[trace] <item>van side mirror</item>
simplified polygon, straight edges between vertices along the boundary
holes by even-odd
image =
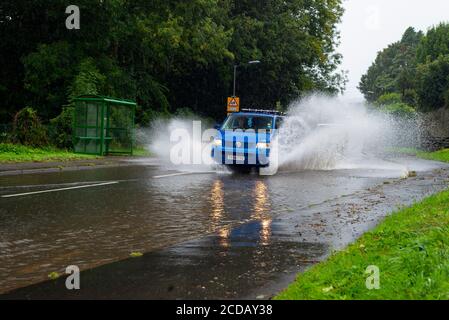
[[[214,126],[214,129],[219,130],[220,130],[222,125],[218,123],[217,122]]]

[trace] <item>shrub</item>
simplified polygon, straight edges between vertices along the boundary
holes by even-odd
[[[413,117],[416,113],[416,110],[412,107],[404,103],[400,102],[399,103],[395,103],[383,106],[379,109],[382,111],[392,115],[396,117],[409,118]]]
[[[45,127],[41,123],[36,111],[30,107],[26,107],[18,112],[15,116],[13,123],[13,131],[12,135],[14,143],[19,143],[25,145],[36,147],[40,147],[44,146],[48,144],[47,133]]]
[[[50,120],[51,129],[50,134],[50,139],[52,144],[59,148],[64,149],[73,150],[73,136],[74,114],[74,107],[64,107],[60,115],[55,118]]]
[[[12,126],[8,124],[0,124],[0,143],[4,143],[12,141],[11,140],[11,134]]]
[[[416,108],[418,105],[419,98],[418,95],[414,89],[406,89],[403,94],[402,99],[403,102],[411,106]]]
[[[400,94],[398,93],[388,93],[381,96],[380,96],[376,102],[377,105],[381,107],[386,105],[397,104],[395,103],[400,103],[402,102],[402,98]]]

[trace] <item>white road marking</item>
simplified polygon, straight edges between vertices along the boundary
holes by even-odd
[[[54,189],[44,190],[17,194],[3,195],[0,197],[5,198],[16,197],[30,195],[45,193],[55,192],[69,190],[85,188],[95,187],[107,185],[117,184],[120,182],[118,181],[109,181],[111,182],[107,182],[95,184],[85,185],[70,187]]]
[[[206,171],[202,172],[182,172],[170,174],[157,176],[153,176],[154,179],[158,179],[170,177],[181,176],[187,175],[204,174],[208,174],[217,173],[214,171]]]
[[[182,173],[176,173],[164,175],[156,176],[152,177],[155,179],[159,179],[162,178],[171,177],[187,175],[193,174],[190,172],[184,172]]]
[[[74,182],[66,183],[46,184],[22,185],[1,186],[0,189],[6,189],[31,188],[41,188],[48,187],[46,188],[59,187],[77,186],[81,185],[96,184],[107,182],[110,182],[108,181],[86,181],[82,182]]]

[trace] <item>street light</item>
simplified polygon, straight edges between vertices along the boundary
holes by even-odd
[[[234,74],[233,91],[233,96],[235,99],[236,95],[236,80],[237,68],[242,66],[245,65],[249,65],[258,64],[262,62],[258,60],[253,60],[246,63],[247,64],[234,65]]]

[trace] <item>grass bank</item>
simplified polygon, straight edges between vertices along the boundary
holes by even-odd
[[[152,156],[151,152],[146,149],[146,148],[142,146],[138,146],[133,149],[133,156],[140,157],[148,157]]]
[[[445,149],[434,152],[427,152],[423,151],[413,148],[399,148],[395,149],[390,150],[393,152],[410,155],[413,155],[424,159],[437,161],[444,162],[449,162],[449,149]]]
[[[404,209],[386,218],[378,227],[362,236],[359,240],[343,251],[334,254],[327,260],[318,264],[299,276],[296,281],[276,297],[276,299],[449,299],[449,190],[429,198],[409,208]],[[365,273],[367,266],[378,266],[380,273],[380,289],[368,290],[365,283],[367,278],[370,274]]]
[[[96,156],[76,154],[75,153],[57,149],[53,148],[34,148],[25,146],[6,143],[0,143],[0,163],[8,163],[31,162],[38,162],[61,161],[79,160],[86,159],[92,159],[97,158]]]
[[[439,151],[433,152],[428,152],[418,151],[417,154],[418,157],[430,160],[445,162],[449,162],[449,149],[444,149]]]

